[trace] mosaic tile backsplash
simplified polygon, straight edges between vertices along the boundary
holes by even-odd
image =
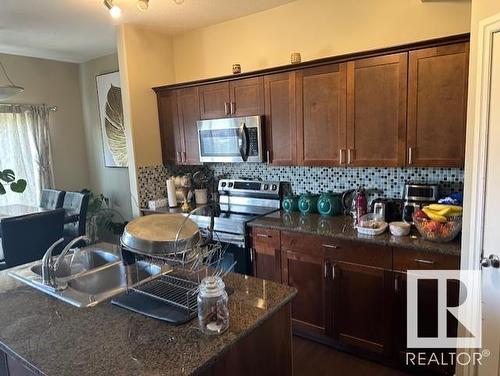
[[[221,178],[244,178],[258,180],[276,180],[290,182],[294,193],[303,193],[307,191],[315,193],[331,190],[335,192],[340,192],[360,186],[364,186],[368,191],[370,200],[377,197],[401,198],[404,184],[409,181],[415,182],[440,183],[441,196],[456,192],[463,192],[463,169],[445,168],[335,168],[313,167],[284,167],[272,166],[262,163],[221,163],[201,166],[157,166],[140,168],[138,173],[141,207],[147,207],[148,200],[165,196],[166,186],[166,180],[173,175],[192,173],[200,169],[206,169],[206,173],[212,173],[216,181]]]

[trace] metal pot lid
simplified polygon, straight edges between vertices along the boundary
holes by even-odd
[[[199,239],[199,229],[195,222],[181,214],[156,214],[139,217],[133,220],[127,224],[121,239],[122,244],[128,249],[140,253],[153,254],[158,256],[171,254],[174,252],[183,252],[197,243]],[[175,245],[177,239],[177,247]]]

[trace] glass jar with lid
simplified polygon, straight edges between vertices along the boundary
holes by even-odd
[[[210,276],[205,278],[201,281],[200,288],[198,295],[198,319],[201,330],[205,333],[210,335],[223,333],[228,328],[229,324],[228,296],[225,290],[225,285],[221,278],[216,276]]]

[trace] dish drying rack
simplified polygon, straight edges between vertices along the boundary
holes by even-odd
[[[173,252],[163,254],[143,252],[139,251],[135,248],[130,251],[134,253],[136,262],[147,263],[156,266],[161,266],[162,272],[157,278],[129,287],[126,294],[114,299],[111,303],[139,313],[175,324],[181,324],[189,321],[197,315],[197,297],[200,283],[203,278],[211,275],[222,276],[234,268],[234,263],[225,272],[222,267],[222,261],[228,245],[222,245],[213,229],[213,222],[205,229],[199,229],[194,243],[178,240],[183,228],[190,218],[199,208],[188,214],[177,231]],[[125,245],[126,251],[130,249]]]

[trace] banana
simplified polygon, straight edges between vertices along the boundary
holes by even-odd
[[[461,215],[463,210],[462,207],[454,205],[435,204],[431,204],[425,207],[429,209],[436,212],[439,212],[440,215],[453,216],[457,215]],[[448,211],[445,212],[446,208]],[[445,214],[440,214],[443,213]]]
[[[433,210],[428,208],[429,207],[424,207],[422,210],[429,218],[438,222],[444,223],[447,222],[447,218],[443,215],[441,215],[437,212]]]

